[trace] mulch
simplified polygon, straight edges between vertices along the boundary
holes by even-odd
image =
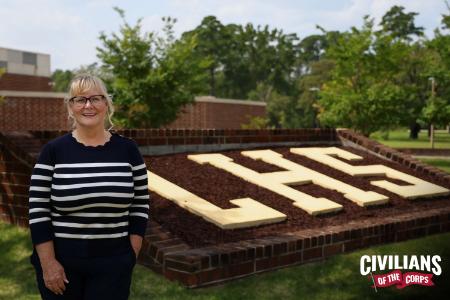
[[[383,205],[368,207],[361,207],[344,198],[341,193],[312,184],[291,187],[315,197],[323,197],[343,205],[343,210],[332,214],[313,216],[292,205],[293,201],[266,189],[245,181],[225,171],[209,165],[201,165],[187,159],[187,153],[145,157],[147,168],[152,172],[168,180],[210,202],[224,209],[236,207],[228,201],[247,196],[287,215],[287,219],[280,223],[259,226],[250,228],[223,230],[198,216],[193,214],[155,193],[150,191],[151,204],[150,209],[151,217],[165,228],[183,240],[192,247],[211,245],[276,235],[282,233],[348,223],[349,221],[368,220],[375,220],[391,216],[436,208],[448,207],[450,203],[450,196],[410,200],[404,199],[388,191],[370,184],[371,180],[384,179],[400,185],[407,185],[407,183],[382,176],[364,177],[354,177],[303,156],[289,152],[290,147],[269,148],[279,153],[285,158],[299,164],[366,191],[373,191],[389,197],[389,203]],[[363,165],[382,164],[395,169],[431,182],[435,180],[430,176],[419,174],[408,168],[393,162],[389,162],[363,151],[347,147],[338,147],[363,157],[363,161],[355,162],[344,161],[352,165]],[[232,150],[219,152],[231,158],[237,163],[261,173],[285,170],[261,161],[256,161],[241,155],[241,150]],[[450,189],[450,184],[442,185]]]

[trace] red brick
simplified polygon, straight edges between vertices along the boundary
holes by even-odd
[[[313,260],[318,259],[323,257],[322,247],[315,247],[317,248],[312,248],[304,250],[303,253],[303,261]]]
[[[185,272],[183,272],[168,268],[167,267],[164,271],[164,276],[170,280],[174,280],[182,282],[186,285],[188,286],[192,286],[192,287],[197,285],[199,281],[196,275]]]
[[[47,92],[51,91],[52,87],[50,84],[51,80],[49,77],[35,76],[17,74],[5,73],[0,78],[0,90],[28,91],[42,91]]]
[[[338,243],[340,244],[336,244],[328,245],[324,246],[323,253],[324,251],[324,257],[327,257],[333,255],[338,254],[343,252],[342,247],[343,249],[343,244]]]
[[[146,139],[147,143],[147,145],[167,145],[167,138],[164,137],[164,138],[153,137],[151,138]]]
[[[349,241],[348,241],[344,243],[344,251],[347,252],[352,251],[356,249],[358,249],[362,247],[362,239],[357,239]]]

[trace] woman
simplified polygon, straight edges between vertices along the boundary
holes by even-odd
[[[142,244],[149,213],[149,201],[146,166],[136,144],[131,140],[110,131],[113,108],[112,102],[103,83],[99,78],[87,74],[74,78],[70,85],[69,96],[65,102],[69,113],[69,117],[73,122],[73,131],[51,141],[44,146],[32,173],[29,196],[29,220],[33,249],[30,259],[35,268],[38,286],[43,299],[128,299],[132,271]]]

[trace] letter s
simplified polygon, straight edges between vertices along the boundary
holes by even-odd
[[[434,268],[432,268],[432,272],[437,276],[439,276],[442,272],[441,266],[440,266],[439,262],[441,262],[441,259],[439,255],[434,255],[432,258],[432,263],[434,266]]]

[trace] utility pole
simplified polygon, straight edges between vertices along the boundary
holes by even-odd
[[[430,137],[431,149],[434,149],[434,126],[433,121],[431,121],[430,128]],[[434,77],[430,77],[429,79],[431,82],[431,92],[432,100],[434,99],[435,95],[435,79]]]

